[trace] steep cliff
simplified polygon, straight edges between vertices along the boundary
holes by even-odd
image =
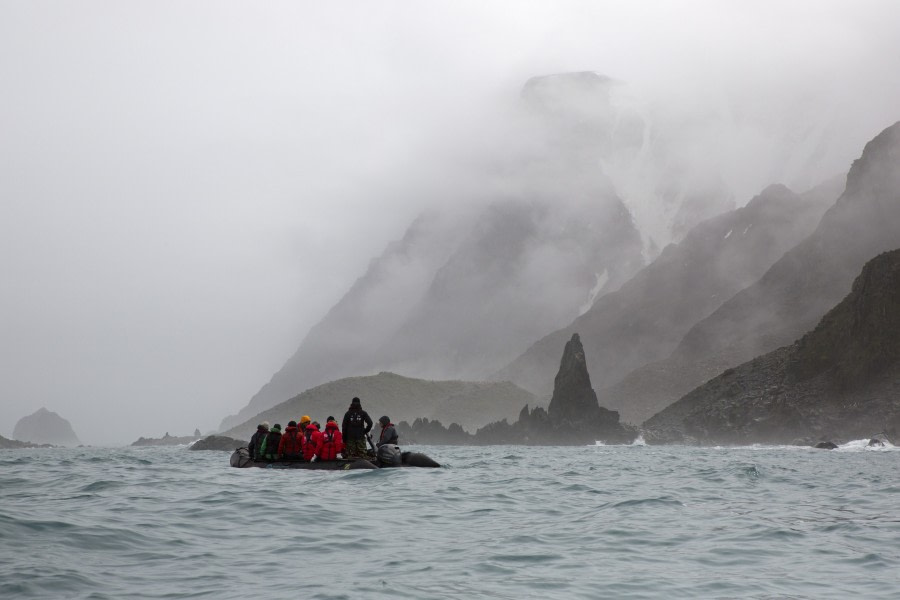
[[[825,313],[847,294],[855,276],[866,262],[879,253],[900,247],[900,122],[886,129],[867,144],[860,159],[854,162],[847,177],[845,190],[837,201],[824,215],[815,231],[775,263],[757,282],[736,294],[709,316],[692,327],[669,357],[634,371],[605,394],[612,406],[623,406],[628,403],[662,408],[722,371],[793,341],[813,327]]]
[[[729,370],[696,389],[644,423],[646,439],[651,442],[748,443],[809,443],[820,439],[843,440],[863,438],[884,432],[891,438],[900,434],[900,249],[879,256],[867,263],[853,284],[851,293],[823,317],[815,329],[790,346],[783,347]]]

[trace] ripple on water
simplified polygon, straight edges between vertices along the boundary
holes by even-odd
[[[896,509],[899,452],[824,453],[774,448],[716,449],[607,446],[576,448],[427,448],[423,451],[456,468],[357,472],[316,472],[229,468],[227,455],[161,448],[3,451],[0,460],[0,598],[215,598],[278,597],[301,590],[306,598],[522,598],[539,596],[550,598],[895,598],[900,561],[900,521]]]

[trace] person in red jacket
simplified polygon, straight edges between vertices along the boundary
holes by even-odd
[[[315,455],[318,444],[322,434],[318,429],[318,427],[315,423],[311,423],[306,426],[307,441],[303,449],[303,456],[306,461],[311,461]]]
[[[305,437],[300,432],[296,422],[291,420],[281,437],[278,448],[278,452],[285,460],[298,460],[303,458],[304,453]]]
[[[319,460],[335,460],[339,453],[343,452],[343,448],[342,434],[334,418],[329,416],[325,427],[325,431],[319,434],[319,439],[315,454]]]

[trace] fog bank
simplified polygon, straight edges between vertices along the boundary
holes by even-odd
[[[207,430],[244,404],[377,255],[426,208],[485,201],[511,182],[494,176],[517,141],[520,89],[533,75],[590,70],[616,79],[627,107],[652,122],[659,143],[676,144],[684,172],[717,171],[739,205],[776,180],[800,191],[847,168],[867,140],[899,118],[900,76],[897,71],[899,6],[892,2],[799,2],[771,5],[706,2],[627,5],[587,2],[418,3],[414,2],[269,3],[35,2],[0,4],[0,353],[0,434],[10,436],[16,420],[44,406],[69,420],[84,443],[125,443],[139,437]],[[641,186],[664,165],[650,159],[603,165],[638,222],[665,244],[653,191]]]

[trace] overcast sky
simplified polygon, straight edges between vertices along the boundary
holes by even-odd
[[[763,122],[774,106],[804,104],[840,132],[827,172],[845,170],[866,141],[900,117],[899,2],[524,2],[181,2],[0,1],[0,435],[10,437],[16,420],[44,406],[68,419],[85,444],[127,443],[139,437],[209,430],[244,404],[295,349],[306,332],[364,271],[367,263],[431,201],[427,188],[446,189],[448,147],[477,146],[479,127],[514,101],[523,82],[533,75],[590,69],[625,81],[650,97],[699,108],[724,95],[760,108]]]

